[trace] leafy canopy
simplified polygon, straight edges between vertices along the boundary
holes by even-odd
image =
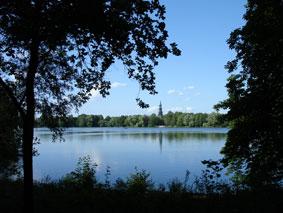
[[[246,23],[242,28],[237,29],[232,32],[228,42],[230,48],[235,50],[237,54],[235,59],[227,63],[226,67],[230,73],[233,73],[228,80],[227,86],[229,98],[216,105],[216,108],[223,108],[228,110],[227,119],[233,123],[233,128],[229,131],[226,144],[222,151],[224,155],[223,161],[225,165],[230,167],[231,170],[235,171],[238,177],[242,177],[245,183],[254,186],[265,184],[282,184],[283,176],[283,148],[282,144],[283,140],[283,59],[283,2],[280,0],[263,0],[261,1],[249,0],[246,6],[247,10],[244,16]]]
[[[106,70],[117,60],[121,60],[127,71],[129,77],[138,81],[142,90],[147,90],[151,94],[156,94],[155,83],[154,67],[158,65],[158,59],[167,57],[169,53],[180,56],[180,51],[175,43],[170,44],[169,48],[165,43],[168,36],[164,22],[165,7],[156,0],[149,1],[137,0],[28,0],[21,1],[12,0],[1,0],[0,8],[0,84],[8,90],[11,97],[24,114],[26,107],[26,84],[29,78],[28,71],[32,63],[31,54],[31,48],[33,44],[38,47],[38,67],[34,78],[35,108],[36,112],[42,114],[49,127],[55,126],[55,122],[50,117],[65,117],[72,107],[78,108],[89,99],[91,89],[99,91],[104,98],[108,94],[112,84],[105,77]],[[142,107],[148,106],[137,97],[138,104]]]

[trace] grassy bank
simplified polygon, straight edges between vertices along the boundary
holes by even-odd
[[[52,212],[64,212],[68,213],[77,212],[165,212],[282,212],[282,199],[283,201],[282,191],[278,190],[248,191],[240,191],[235,194],[230,193],[222,194],[211,193],[207,194],[196,193],[185,191],[166,191],[155,189],[142,191],[138,189],[134,190],[130,188],[122,189],[115,187],[108,188],[104,185],[92,187],[74,184],[69,185],[61,181],[62,182],[36,183],[35,188],[34,200],[35,204],[35,212],[49,213]],[[23,206],[23,186],[21,181],[16,181],[2,180],[0,184],[1,188],[1,212],[22,212]]]
[[[283,192],[281,188],[267,187],[259,189],[250,190],[242,188],[236,185],[227,184],[221,180],[217,171],[221,170],[217,167],[209,167],[203,172],[201,177],[196,178],[190,186],[188,183],[190,173],[187,171],[184,182],[174,179],[168,182],[167,185],[160,185],[156,186],[146,171],[137,169],[124,180],[118,178],[115,183],[109,183],[110,170],[108,167],[106,173],[104,182],[99,182],[96,177],[96,165],[91,162],[89,156],[79,159],[77,169],[58,180],[53,180],[48,178],[34,183],[34,202],[35,212],[45,213],[56,212],[66,213],[79,212],[168,212],[283,212]],[[23,212],[23,184],[22,179],[13,180],[1,178],[0,183],[0,204],[1,212]]]

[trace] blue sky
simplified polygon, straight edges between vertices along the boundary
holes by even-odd
[[[158,94],[153,96],[144,91],[140,92],[138,83],[134,80],[128,79],[125,69],[118,63],[112,66],[107,72],[106,78],[112,82],[112,87],[110,91],[110,95],[105,98],[94,92],[92,98],[80,109],[79,114],[98,114],[114,116],[157,113],[159,103],[161,100],[163,107],[163,112],[173,111],[190,112],[196,113],[201,112],[209,113],[213,111],[213,105],[227,98],[227,94],[225,84],[229,75],[224,68],[225,63],[234,58],[235,52],[229,49],[226,41],[233,30],[244,25],[243,15],[245,12],[245,7],[246,1],[241,0],[159,0],[166,6],[166,28],[169,33],[168,43],[176,42],[183,53],[178,57],[170,55],[166,60],[163,59],[159,61],[159,66],[155,68],[156,78],[156,87]],[[135,100],[137,96],[150,105],[149,109],[142,109],[138,107]]]

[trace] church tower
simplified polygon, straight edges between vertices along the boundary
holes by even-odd
[[[158,116],[162,117],[163,116],[162,107],[161,100],[160,102],[159,109]]]

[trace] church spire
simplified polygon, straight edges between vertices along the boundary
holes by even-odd
[[[158,116],[162,117],[163,116],[162,107],[161,100],[160,102],[159,109]]]

